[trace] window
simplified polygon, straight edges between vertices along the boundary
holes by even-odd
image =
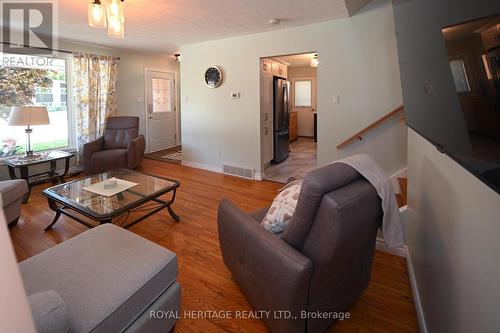
[[[15,105],[42,105],[47,107],[49,113],[50,125],[35,126],[31,136],[32,146],[35,151],[47,150],[57,148],[68,147],[70,142],[69,137],[69,119],[67,103],[68,93],[67,89],[68,75],[68,59],[30,56],[0,53],[1,60],[0,75],[0,157],[24,153],[26,141],[26,135],[23,127],[17,126],[7,126],[11,107]]]
[[[312,81],[308,80],[303,80],[305,81],[295,81],[294,90],[295,102],[295,106],[298,107],[311,107],[312,105]]]
[[[450,61],[450,65],[452,73],[456,88],[458,93],[467,93],[471,91],[466,71],[464,61],[461,59],[456,59],[458,60],[454,60]]]

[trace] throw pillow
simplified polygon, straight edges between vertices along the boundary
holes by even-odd
[[[297,204],[300,192],[302,186],[302,182],[298,182],[287,186],[277,195],[261,224],[268,230],[276,234],[284,231],[295,211]]]

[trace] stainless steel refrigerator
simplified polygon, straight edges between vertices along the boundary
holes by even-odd
[[[273,163],[279,163],[287,159],[289,155],[289,84],[286,80],[276,77],[273,79],[274,87],[273,92],[274,100],[273,110],[274,116],[274,156]]]

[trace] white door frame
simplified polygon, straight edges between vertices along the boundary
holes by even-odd
[[[149,133],[148,116],[147,83],[147,72],[156,72],[170,74],[174,74],[174,117],[176,125],[176,144],[178,147],[181,143],[180,132],[180,119],[179,110],[180,110],[178,94],[179,91],[177,86],[178,82],[178,73],[171,71],[163,69],[148,67],[144,67],[143,77],[144,79],[144,108],[145,130],[145,145],[146,153],[150,152],[149,151],[149,142],[148,137]]]

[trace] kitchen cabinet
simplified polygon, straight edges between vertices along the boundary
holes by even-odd
[[[274,76],[280,77],[286,79],[287,79],[288,66],[266,58],[261,60],[261,71],[262,73],[271,74]]]
[[[262,59],[261,62],[261,69],[263,73],[273,74],[272,73],[272,61],[268,59]]]
[[[279,75],[279,71],[280,65],[279,63],[273,61],[272,64],[272,73],[274,76],[278,76]]]
[[[273,127],[272,123],[267,123],[263,125],[263,134],[262,132],[263,138],[262,142],[263,148],[263,156],[264,162],[265,164],[269,163],[273,160],[274,156],[273,137]]]
[[[273,74],[262,71],[261,76],[261,97],[260,101],[261,123],[261,152],[264,165],[269,163],[274,159],[273,132],[273,93],[272,95],[273,87]],[[271,67],[269,67],[269,71],[271,71]]]
[[[283,78],[287,79],[287,70],[288,66],[281,64],[279,64],[279,72],[278,76],[282,77]]]
[[[297,112],[295,111],[291,111],[293,112],[289,112],[289,134],[290,142],[297,140],[298,136],[297,131],[298,126],[297,117]]]

